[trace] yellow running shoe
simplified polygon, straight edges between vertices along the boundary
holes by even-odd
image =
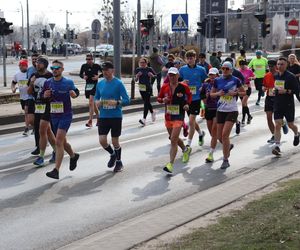
[[[170,163],[167,163],[165,167],[164,166],[163,170],[169,173],[172,173],[173,169],[173,164],[169,162]]]
[[[211,163],[214,161],[213,154],[211,152],[207,155],[209,156],[206,158],[206,163]]]
[[[186,146],[186,147],[183,153],[182,161],[183,163],[187,163],[189,160],[189,159],[192,149],[190,146]]]

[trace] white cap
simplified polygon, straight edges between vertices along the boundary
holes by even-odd
[[[215,75],[219,74],[219,70],[216,68],[210,68],[208,74],[208,75],[212,74]]]
[[[175,67],[171,67],[170,69],[169,67],[168,74],[179,74],[179,72],[177,68]]]

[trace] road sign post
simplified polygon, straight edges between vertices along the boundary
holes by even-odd
[[[100,38],[99,33],[101,29],[101,24],[99,20],[98,19],[94,19],[91,25],[92,33],[93,31],[92,38],[94,41],[94,50],[96,53],[96,44],[98,39]],[[95,56],[94,58],[94,63],[95,61]]]
[[[297,34],[299,30],[299,24],[298,20],[294,19],[293,19],[288,22],[288,32],[292,37],[292,53],[295,53],[295,37]]]

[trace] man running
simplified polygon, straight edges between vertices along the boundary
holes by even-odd
[[[43,89],[43,97],[48,99],[50,104],[51,119],[53,130],[56,136],[55,139],[55,147],[56,151],[55,168],[51,171],[45,174],[50,178],[59,179],[59,171],[63,159],[64,149],[70,156],[70,161],[69,168],[71,172],[76,168],[78,159],[79,159],[79,154],[75,153],[74,152],[70,144],[67,142],[66,135],[71,124],[72,120],[72,110],[71,101],[70,97],[75,98],[79,96],[79,90],[75,86],[73,80],[63,77],[62,73],[64,69],[62,61],[54,60],[52,63],[51,69],[53,72],[53,77],[45,82]]]
[[[119,142],[119,138],[121,134],[122,126],[122,105],[126,105],[130,103],[130,100],[125,87],[122,81],[114,76],[114,65],[110,62],[106,62],[102,64],[103,75],[104,79],[100,81],[97,85],[96,89],[95,100],[96,105],[100,112],[99,117],[99,125],[98,127],[99,141],[101,145],[110,155],[110,159],[107,165],[110,168],[114,167],[114,172],[119,172],[123,170],[123,165],[121,159],[121,148]],[[107,135],[111,130],[111,137],[114,150],[112,148],[110,144],[108,144]]]
[[[289,128],[294,132],[294,138],[293,145],[296,146],[299,144],[299,136],[298,127],[294,124],[295,115],[295,111],[294,94],[299,93],[298,81],[293,73],[287,71],[287,59],[281,56],[277,61],[278,74],[275,75],[275,86],[274,109],[275,131],[274,135],[275,141],[275,145],[272,151],[273,155],[280,156],[281,154],[280,146],[281,132],[281,127],[283,123],[283,118],[285,117]]]
[[[167,129],[171,142],[170,155],[170,162],[166,164],[163,170],[167,172],[172,173],[175,159],[177,152],[177,147],[180,147],[184,153],[183,158],[183,162],[187,162],[188,152],[185,147],[183,141],[179,137],[183,123],[184,119],[185,111],[189,110],[189,105],[192,99],[192,95],[189,88],[186,84],[178,82],[179,72],[177,68],[171,67],[168,71],[169,82],[164,84],[162,87],[157,100],[160,103],[165,103],[165,125]]]
[[[243,96],[246,94],[239,79],[233,76],[232,77],[233,65],[229,62],[224,62],[221,68],[223,73],[221,77],[215,79],[214,85],[211,91],[211,97],[215,98],[219,97],[218,103],[217,114],[217,133],[219,141],[223,144],[223,162],[220,169],[225,169],[230,167],[229,161],[230,151],[233,147],[233,144],[230,144],[230,138],[229,140],[230,133],[234,124],[237,120],[238,114],[237,100],[236,96]]]
[[[88,100],[89,98],[89,119],[87,123],[86,124],[87,127],[92,127],[93,125],[93,118],[94,112],[98,118],[98,111],[96,107],[95,108],[94,97],[97,83],[100,76],[102,76],[102,70],[100,65],[93,62],[93,55],[91,54],[87,54],[86,56],[86,60],[87,62],[81,66],[80,73],[80,77],[84,79],[86,81],[85,90],[85,95]]]
[[[186,81],[191,91],[192,95],[192,101],[187,112],[189,116],[189,124],[190,128],[188,137],[187,148],[190,155],[192,149],[191,146],[193,137],[196,129],[199,135],[199,139],[198,143],[201,147],[204,143],[204,135],[205,135],[204,131],[201,131],[199,126],[196,121],[196,117],[200,112],[200,89],[207,76],[206,72],[204,68],[196,65],[196,53],[193,49],[186,52],[186,59],[187,65],[181,67],[179,71],[180,75],[184,81]]]

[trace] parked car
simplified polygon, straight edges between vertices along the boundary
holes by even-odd
[[[68,54],[73,55],[81,54],[82,53],[82,49],[80,45],[75,43],[65,43],[66,47],[67,45]]]
[[[102,57],[113,56],[114,54],[114,50],[113,45],[109,44],[103,44],[96,46],[96,51],[93,51],[93,53],[95,57],[100,57],[98,56]]]

